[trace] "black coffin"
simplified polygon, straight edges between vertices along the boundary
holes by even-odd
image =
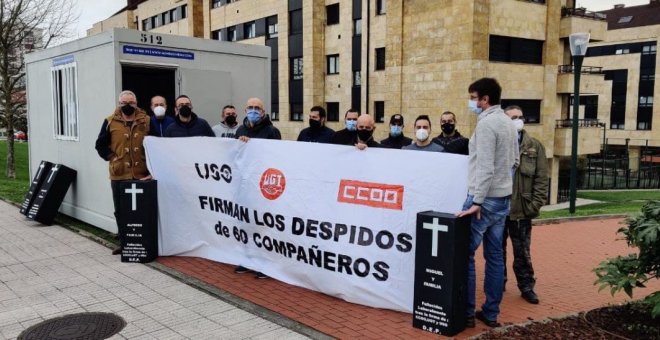
[[[77,172],[74,170],[61,164],[54,164],[48,173],[44,173],[45,177],[29,210],[26,217],[47,225],[51,225],[66,194],[71,183],[75,180]]]
[[[158,255],[158,236],[157,181],[151,180],[149,181],[125,181],[121,182],[119,187],[120,193],[120,207],[119,214],[120,238],[123,246],[121,257],[121,262],[131,262],[144,263],[153,261]]]
[[[36,173],[31,183],[29,190],[26,195],[20,209],[20,213],[27,216],[31,206],[33,202],[37,196],[39,190],[44,180],[48,175],[53,164],[47,161],[41,161]]]
[[[468,257],[470,222],[470,217],[457,218],[452,214],[441,213],[430,211],[417,213],[413,320],[413,327],[437,334],[452,336],[465,329],[466,316]]]

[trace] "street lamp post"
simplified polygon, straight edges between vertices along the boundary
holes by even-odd
[[[576,192],[577,180],[577,163],[578,141],[579,95],[580,78],[582,63],[587,50],[588,44],[590,37],[590,33],[574,33],[569,36],[569,41],[571,53],[573,58],[574,88],[573,104],[572,123],[572,138],[570,180],[569,203],[569,211],[571,214],[575,213]]]

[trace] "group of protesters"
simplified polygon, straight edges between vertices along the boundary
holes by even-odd
[[[469,250],[467,327],[475,327],[475,318],[492,327],[498,327],[499,308],[506,285],[506,240],[511,237],[514,256],[513,267],[521,297],[531,304],[539,304],[539,299],[534,290],[535,280],[530,254],[531,236],[531,219],[537,217],[547,198],[548,182],[548,166],[543,145],[524,130],[524,117],[521,107],[513,106],[501,109],[500,102],[502,88],[494,78],[481,78],[468,87],[469,96],[468,109],[478,117],[474,132],[469,140],[456,130],[457,116],[448,110],[440,115],[441,132],[433,139],[431,118],[427,115],[419,115],[414,122],[414,138],[404,136],[404,118],[400,113],[390,116],[388,137],[378,142],[374,140],[375,121],[372,116],[350,108],[344,115],[345,128],[335,131],[326,126],[327,114],[323,107],[315,106],[310,109],[308,124],[298,135],[297,141],[347,145],[363,150],[370,148],[387,148],[464,154],[468,157],[468,195],[457,217],[469,216],[471,226]],[[154,96],[150,102],[151,116],[137,105],[136,95],[130,91],[122,91],[119,96],[118,104],[113,113],[104,119],[95,145],[99,156],[108,162],[116,218],[119,210],[119,182],[127,180],[147,180],[151,178],[147,169],[143,141],[146,136],[175,137],[203,136],[233,138],[246,142],[251,138],[266,139],[281,139],[280,131],[273,125],[261,99],[250,97],[245,106],[245,118],[241,124],[237,119],[236,107],[229,105],[223,106],[221,123],[212,127],[194,112],[191,97],[179,95],[175,100],[174,117],[167,115],[167,100],[162,96]],[[486,298],[479,311],[476,310],[476,290],[475,253],[482,242],[485,262],[484,292]],[[235,273],[246,273],[252,270],[237,265]],[[267,278],[263,273],[256,272],[256,278]],[[112,254],[119,254],[122,250],[120,245]]]

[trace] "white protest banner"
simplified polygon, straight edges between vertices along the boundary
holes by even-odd
[[[245,266],[287,283],[311,289],[359,304],[408,312],[412,312],[413,298],[415,226],[417,212],[429,210],[452,213],[460,211],[467,192],[467,156],[441,153],[371,148],[361,151],[354,147],[308,143],[252,139],[246,143],[231,139],[202,137],[161,139],[148,136],[145,140],[149,169],[158,183],[160,256],[196,256],[220,262]]]

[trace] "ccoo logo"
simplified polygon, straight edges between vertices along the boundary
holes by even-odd
[[[395,185],[376,183],[365,182],[350,180],[341,180],[337,200],[340,202],[363,205],[380,208],[384,208],[398,210],[402,210],[402,206],[404,190],[403,185]]]
[[[268,168],[262,175],[260,181],[260,187],[262,195],[267,199],[271,200],[275,200],[280,197],[283,193],[285,189],[286,185],[286,179],[284,175],[280,170],[273,168]]]

